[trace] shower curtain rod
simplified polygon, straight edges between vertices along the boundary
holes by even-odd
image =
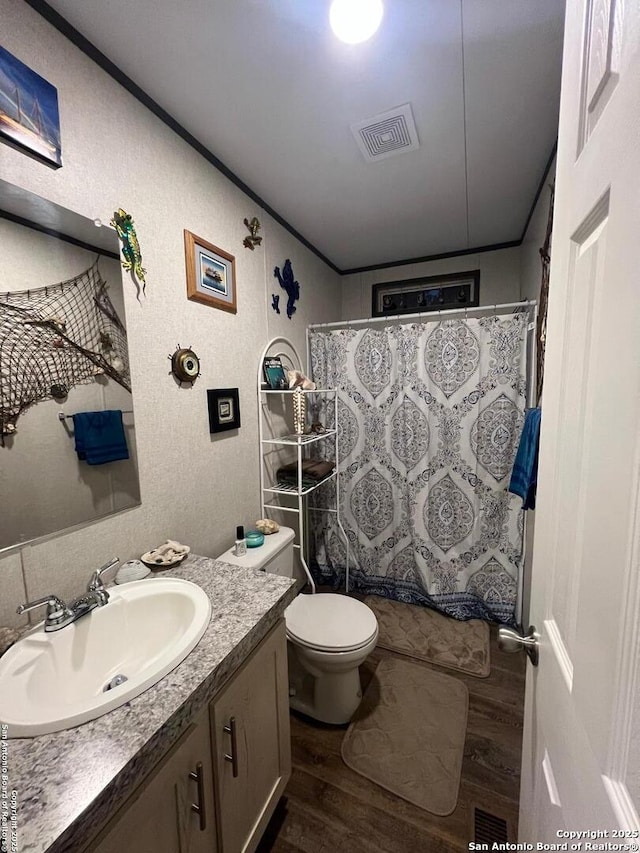
[[[480,306],[469,308],[458,308],[408,314],[399,314],[382,317],[374,317],[308,325],[308,331],[324,328],[335,328],[341,326],[351,326],[365,324],[385,322],[395,322],[399,320],[409,320],[428,317],[434,315],[438,316],[462,313],[466,316],[472,313],[486,311],[496,313],[505,309],[520,307],[529,311],[536,308],[537,300],[527,300],[519,302]]]

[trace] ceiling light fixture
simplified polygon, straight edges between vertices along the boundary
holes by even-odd
[[[376,32],[380,25],[383,14],[383,7],[382,0],[333,0],[329,14],[331,26],[336,36],[343,41],[350,44],[356,44],[367,40]]]

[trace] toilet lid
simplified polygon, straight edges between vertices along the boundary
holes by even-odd
[[[377,619],[372,610],[362,602],[344,595],[322,593],[316,594],[299,595],[286,609],[285,616],[287,632],[292,639],[312,648],[328,651],[350,651],[366,645],[377,633]]]

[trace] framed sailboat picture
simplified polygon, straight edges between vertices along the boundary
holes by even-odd
[[[187,298],[235,314],[237,310],[235,270],[235,257],[211,244],[189,231],[184,230],[185,256],[187,283]]]
[[[24,151],[54,168],[62,167],[59,112],[57,89],[47,81],[28,67],[0,45],[0,138]]]

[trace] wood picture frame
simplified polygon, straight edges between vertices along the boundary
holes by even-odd
[[[234,314],[237,312],[235,257],[198,236],[185,229],[184,234],[186,274],[187,282],[187,298]]]
[[[394,316],[404,314],[417,314],[456,308],[478,307],[479,303],[480,281],[480,269],[457,273],[417,278],[406,280],[380,283],[372,285],[372,317]]]

